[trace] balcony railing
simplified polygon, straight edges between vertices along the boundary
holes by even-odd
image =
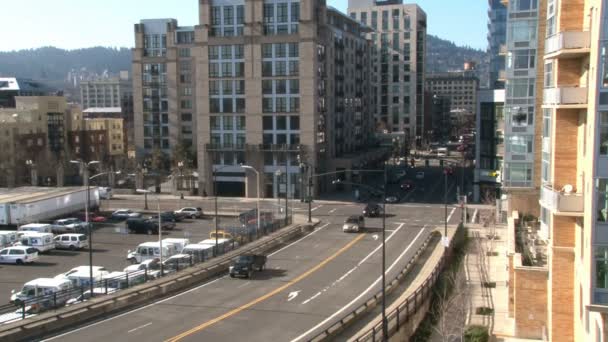
[[[262,144],[258,146],[261,151],[281,151],[290,152],[288,151],[296,152],[300,150],[300,145],[279,144]]]
[[[545,55],[547,55],[555,53],[561,55],[584,54],[589,52],[590,46],[590,31],[566,31],[564,32],[560,32],[545,39]]]
[[[241,151],[246,149],[246,144],[233,144],[229,143],[219,144],[210,143],[205,145],[207,151]]]
[[[556,215],[575,216],[583,215],[584,207],[584,197],[582,193],[567,193],[553,189],[552,185],[542,185],[541,192],[540,201],[545,208],[552,210]]]
[[[562,86],[562,87],[544,89],[543,94],[543,105],[548,106],[580,108],[583,108],[587,106],[587,87]]]

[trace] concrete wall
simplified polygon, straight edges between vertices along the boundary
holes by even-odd
[[[533,338],[538,339],[543,337],[544,332],[547,322],[547,285],[548,271],[546,268],[532,267],[526,267],[521,265],[521,253],[512,255],[513,262],[514,284],[514,297],[513,308],[515,319],[515,336],[521,338]]]

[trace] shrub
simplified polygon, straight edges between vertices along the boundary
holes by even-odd
[[[464,334],[464,341],[467,342],[487,342],[489,341],[489,337],[488,328],[484,326],[474,325],[467,327]]]

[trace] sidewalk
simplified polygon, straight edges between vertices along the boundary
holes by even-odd
[[[507,229],[506,225],[497,224],[494,232],[498,238],[493,240],[487,237],[492,233],[492,229],[478,224],[468,224],[470,241],[464,267],[470,303],[466,320],[466,325],[482,325],[488,327],[492,337],[492,341],[510,342],[523,341],[538,341],[514,338],[514,320],[508,317],[508,275],[507,242]],[[492,315],[477,315],[475,309],[479,307],[488,307],[494,310]],[[487,283],[496,283],[494,288],[483,286]],[[495,256],[486,254],[489,252],[496,252]]]

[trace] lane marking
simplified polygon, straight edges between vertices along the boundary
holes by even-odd
[[[365,237],[365,235],[360,235],[332,255],[304,273],[280,287],[264,295],[213,319],[191,329],[170,339],[166,340],[166,342],[176,342],[195,333],[199,332],[219,322],[237,314],[253,306],[266,300],[308,277],[351,248]]]
[[[297,291],[289,292],[287,301],[289,302],[296,298],[299,294],[302,291],[300,290]]]
[[[331,210],[327,213],[331,214],[334,213],[337,209],[338,208],[335,208]]]
[[[314,331],[339,315],[349,307],[353,304],[358,301],[370,291],[374,287],[382,280],[382,276],[380,276],[364,291],[358,296],[333,314],[318,324],[301,335],[290,341],[292,342],[296,342],[301,340]],[[414,243],[426,229],[426,225],[425,225],[402,253],[395,260],[386,271],[385,274],[388,274],[390,271],[397,263],[409,250],[413,245]]]
[[[67,332],[41,341],[52,341],[63,337],[110,321],[119,318],[123,317],[159,304],[163,303],[208,286],[228,277],[229,276],[223,276],[186,291],[153,303],[151,303],[142,307],[128,311],[118,315],[105,319],[96,322]],[[310,236],[311,236],[330,225],[330,222],[317,228],[312,232],[267,256],[270,257],[300,242]],[[275,268],[279,270],[279,267]]]
[[[315,211],[320,208],[324,206],[323,205],[319,205],[319,206],[312,208],[311,211]]]
[[[449,220],[450,222],[452,216],[454,213],[456,209],[457,208],[453,208],[449,215],[448,216],[447,221],[449,224]]]
[[[360,261],[352,268],[338,279],[331,284],[332,285],[327,286],[316,295],[303,302],[302,304],[306,304],[312,300],[319,295],[325,292],[336,285],[342,281],[346,278],[357,269],[371,257],[376,253],[382,248],[381,242],[373,251]],[[387,243],[404,225],[403,223],[386,238],[385,243]],[[374,235],[374,240],[378,239],[378,235]]]
[[[249,281],[247,282],[245,282],[245,283],[238,286],[237,288],[241,288],[246,286],[252,282]]]
[[[148,323],[133,329],[129,330],[128,333],[131,333],[144,328],[148,326],[152,325],[152,322],[150,322]]]

